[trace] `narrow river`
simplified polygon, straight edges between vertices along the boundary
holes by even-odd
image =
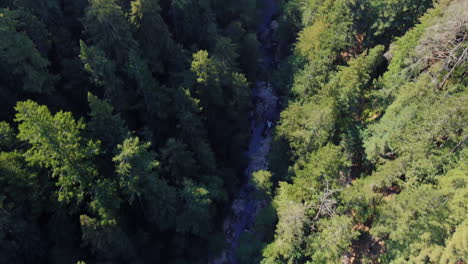
[[[275,94],[268,79],[258,80],[252,91],[253,105],[251,124],[251,137],[247,154],[249,159],[249,163],[244,176],[246,177],[245,182],[240,189],[238,194],[232,204],[230,214],[224,223],[224,230],[228,243],[228,247],[219,258],[211,262],[211,264],[238,264],[235,253],[239,245],[239,238],[243,232],[252,232],[252,228],[259,210],[265,206],[265,201],[257,200],[253,194],[255,187],[250,184],[248,180],[255,171],[268,169],[267,158],[270,149],[271,135],[265,129],[267,122],[274,122],[278,119],[279,113],[278,98]],[[277,0],[261,0],[261,22],[258,28],[258,38],[261,44],[260,50],[262,56],[259,60],[259,66],[262,72],[271,72],[275,66],[275,50],[272,38],[273,32],[277,24],[273,19],[277,9]]]

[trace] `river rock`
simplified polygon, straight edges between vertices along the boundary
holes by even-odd
[[[234,215],[238,215],[242,212],[244,211],[245,203],[246,202],[242,199],[236,199],[235,201],[234,199],[232,206],[232,210],[234,214]]]
[[[271,30],[275,30],[277,29],[279,25],[277,21],[275,20],[273,20],[270,24],[270,28]]]

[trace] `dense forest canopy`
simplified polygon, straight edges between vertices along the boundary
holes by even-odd
[[[63,0],[0,0],[0,263],[213,263],[234,242],[237,263],[247,264],[300,263],[468,263],[468,132],[468,0]],[[252,91],[260,82],[269,83],[280,100],[281,114],[274,127],[269,119],[263,135],[270,145],[266,169],[245,176],[250,161],[246,152],[252,137],[251,125],[258,98]],[[229,241],[225,227],[232,203],[243,184],[251,185],[249,197],[260,204],[250,228],[243,230],[238,242]],[[278,8],[265,29],[262,13],[272,1]]]
[[[256,242],[261,250],[251,254],[251,259],[244,262],[279,263],[466,263],[468,259],[467,201],[468,195],[466,182],[468,173],[466,145],[468,120],[467,95],[468,1],[306,1],[298,0],[285,2],[277,39],[286,48],[277,52],[292,51],[281,65],[275,80],[287,106],[281,114],[280,124],[276,130],[274,148],[270,156],[276,195],[268,200],[275,210],[267,208],[270,218],[257,218],[260,223],[276,223],[275,232],[258,230],[267,235],[248,238],[249,243]]]

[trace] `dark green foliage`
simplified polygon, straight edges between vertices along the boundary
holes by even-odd
[[[101,140],[101,146],[106,150],[112,152],[119,143],[120,145],[129,133],[124,120],[117,114],[115,114],[112,105],[105,101],[103,101],[90,93],[88,93],[88,99],[90,110],[89,114],[90,120],[88,123],[88,129],[90,132],[91,137],[96,139]]]
[[[22,89],[27,92],[34,92],[38,93],[51,91],[52,87],[52,78],[47,69],[49,62],[36,47],[42,45],[39,43],[35,44],[32,39],[27,34],[34,29],[25,28],[20,19],[25,11],[20,10],[14,11],[7,9],[0,9],[0,63],[0,70],[4,73],[0,79],[3,85],[11,88]],[[33,31],[35,34],[40,32]]]
[[[7,262],[21,262],[21,250],[31,251],[29,256],[41,259],[50,255],[50,262],[59,263],[82,261],[163,262],[203,263],[220,251],[223,243],[212,243],[212,239],[222,240],[220,224],[229,201],[228,197],[238,189],[238,175],[244,168],[244,151],[248,137],[250,97],[250,83],[256,80],[259,42],[256,37],[257,2],[175,1],[143,0],[11,1],[0,1],[0,89],[1,95],[0,127],[1,175],[1,203],[10,206],[2,219],[3,227],[15,230],[18,240],[2,237],[2,252],[8,255]],[[201,63],[200,69],[191,68],[191,56],[198,50],[206,50],[206,56],[193,61]],[[19,240],[29,238],[23,230],[30,230],[29,240],[37,241],[36,248]],[[15,103],[18,128],[13,126]],[[201,245],[189,251],[193,244]]]
[[[377,10],[375,15],[377,18],[371,27],[372,31],[375,35],[382,35],[386,37],[391,36],[397,36],[402,34],[417,21],[418,17],[425,13],[426,9],[432,6],[433,1],[429,0],[417,1],[403,1],[397,0],[387,1],[375,0],[370,2],[370,8]]]
[[[267,170],[257,171],[249,181],[257,190],[249,197],[261,203],[254,226],[242,234],[236,252],[239,263],[340,263],[353,256],[355,263],[466,263],[467,201],[467,57],[467,2],[462,0],[323,0],[278,0],[279,9],[272,19],[279,23],[277,30],[258,32],[263,1],[169,0],[0,0],[0,263],[208,263],[227,246],[222,228],[231,200],[237,192],[246,166],[245,154],[250,133],[251,87],[266,77],[281,98],[283,110],[273,132]],[[265,49],[277,68],[273,73],[259,68]],[[265,39],[273,42],[261,47]]]
[[[226,153],[225,160],[229,161],[242,151],[243,145],[235,145],[228,143],[232,138],[236,142],[246,142],[248,130],[248,116],[250,92],[250,87],[244,75],[236,72],[236,56],[235,46],[228,38],[220,38],[217,43],[215,50],[214,56],[210,56],[207,51],[201,50],[194,54],[191,69],[195,73],[197,82],[194,94],[200,101],[200,105],[206,118],[208,133],[214,144],[218,153]]]
[[[0,122],[0,151],[4,151],[9,150],[14,146],[15,142],[15,134],[13,130],[7,122]]]
[[[165,165],[164,170],[169,179],[176,181],[178,177],[180,179],[187,178],[191,178],[193,177],[192,173],[195,173],[197,170],[195,161],[192,153],[187,150],[187,145],[172,138],[167,141],[165,146],[161,150],[161,158]],[[178,183],[181,184],[181,182]]]
[[[123,87],[123,82],[117,75],[116,63],[108,58],[102,50],[96,47],[88,47],[84,42],[80,41],[80,53],[79,57],[84,65],[84,69],[90,74],[90,81],[100,88],[99,92],[104,94],[108,98],[114,102],[114,104],[121,103],[117,105],[119,109],[123,107],[122,105]]]
[[[113,0],[92,0],[86,10],[84,20],[83,22],[85,31],[85,35],[89,36],[90,42],[98,48],[104,51],[107,56],[119,63],[125,63],[128,55],[128,51],[136,46],[136,41],[132,38],[130,24],[126,17],[121,7]]]
[[[141,143],[138,137],[126,139],[118,148],[120,153],[112,159],[116,164],[116,172],[118,176],[118,184],[120,187],[121,193],[130,204],[146,202],[144,204],[148,207],[149,219],[147,219],[158,223],[163,229],[174,224],[170,222],[174,215],[176,198],[175,190],[159,177],[156,170],[159,165],[154,152],[149,151],[150,143]]]
[[[240,59],[239,57],[241,67],[245,70],[246,76],[249,80],[253,80],[256,78],[257,64],[258,60],[260,56],[258,48],[259,46],[259,42],[256,35],[252,33],[248,33],[243,37],[242,42],[240,53]]]
[[[240,245],[241,245],[237,250],[236,254],[238,259],[238,262],[242,264],[255,263],[259,263],[261,259],[261,257],[258,253],[260,252],[262,248],[262,244],[261,243],[253,234],[248,232],[243,232],[239,240]]]
[[[7,210],[12,214],[29,213],[29,217],[33,218],[38,217],[38,215],[41,210],[41,205],[39,204],[41,197],[38,197],[39,193],[38,182],[39,184],[38,177],[31,169],[27,167],[26,163],[22,158],[20,154],[15,152],[0,152],[0,185],[1,187],[0,208]]]
[[[125,234],[123,234],[119,227],[112,224],[113,223],[104,224],[95,219],[91,218],[86,215],[80,215],[80,222],[82,229],[82,239],[85,245],[90,247],[94,253],[105,259],[111,259],[117,261],[130,261],[134,256],[134,250]]]
[[[156,72],[162,74],[166,73],[172,70],[180,70],[180,65],[183,65],[183,59],[180,54],[181,50],[177,46],[171,35],[168,28],[160,14],[161,10],[158,0],[136,0],[132,2],[131,21],[136,31],[136,38],[141,48],[142,52],[148,60],[152,72]],[[171,54],[171,56],[166,55]]]
[[[177,217],[176,228],[177,232],[188,233],[202,237],[207,235],[210,231],[212,227],[211,223],[212,211],[212,202],[209,196],[208,190],[202,187],[197,186],[190,180],[185,180],[183,183],[183,189],[180,191],[181,205],[177,208],[182,209]]]
[[[40,234],[39,228],[17,214],[9,212],[1,207],[0,209],[0,241],[3,241],[0,245],[0,253],[2,256],[0,263],[36,263],[45,261],[47,254],[47,246]]]
[[[215,22],[215,16],[213,13],[210,0],[203,0],[198,2],[187,0],[180,1],[170,1],[170,12],[172,20],[173,32],[175,38],[180,40],[180,43],[188,47],[194,44],[194,48],[202,48],[213,47],[212,44],[216,36],[218,30],[218,26]]]
[[[19,263],[17,262],[29,263],[45,260],[47,253],[47,246],[42,236],[39,228],[35,223],[45,206],[42,204],[45,200],[43,196],[45,194],[40,190],[38,176],[26,163],[18,152],[0,152],[0,242],[0,252],[3,257],[0,263]],[[29,254],[22,254],[27,251]]]

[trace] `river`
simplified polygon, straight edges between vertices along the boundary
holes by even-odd
[[[224,223],[224,231],[228,245],[226,249],[219,258],[211,262],[211,264],[238,264],[235,253],[239,245],[239,238],[243,232],[253,232],[252,228],[258,213],[265,205],[265,201],[256,199],[256,195],[252,195],[255,191],[255,187],[250,184],[248,180],[255,171],[268,169],[267,156],[270,149],[271,137],[270,133],[265,133],[265,125],[268,121],[273,122],[277,120],[279,116],[278,98],[272,88],[268,79],[260,79],[268,77],[260,77],[252,91],[253,105],[251,116],[251,135],[247,155],[249,159],[249,163],[244,175],[246,178],[231,206],[231,211]],[[261,45],[260,46],[261,57],[258,63],[262,72],[271,72],[275,66],[275,50],[272,36],[275,26],[274,16],[277,11],[277,0],[260,0],[261,6],[261,22],[259,23],[257,35]]]

